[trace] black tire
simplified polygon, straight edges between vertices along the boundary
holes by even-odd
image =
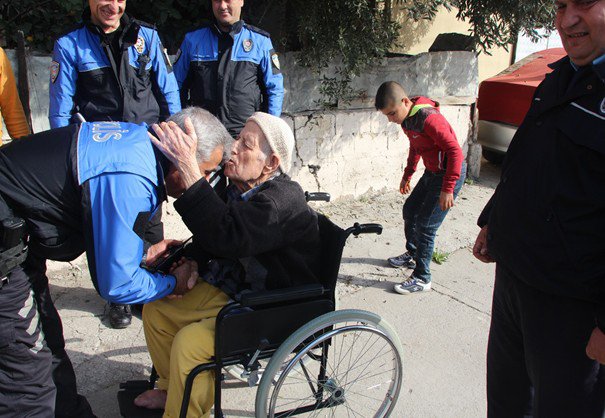
[[[491,150],[485,149],[483,149],[482,152],[483,157],[488,161],[494,164],[501,164],[503,161],[506,154]]]

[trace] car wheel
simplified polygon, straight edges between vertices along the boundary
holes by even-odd
[[[501,164],[506,154],[490,150],[484,149],[483,148],[482,153],[483,157],[488,161],[494,164]]]

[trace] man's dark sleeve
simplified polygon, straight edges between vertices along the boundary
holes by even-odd
[[[496,194],[495,191],[494,193],[482,211],[478,219],[477,224],[480,228],[482,228],[488,224],[490,213],[493,206]]]
[[[604,333],[605,333],[605,304],[601,303],[603,304],[597,306],[596,311],[596,318],[597,324],[600,330]]]
[[[228,204],[222,201],[204,178],[192,186],[179,198],[175,201],[174,205],[188,228],[193,234],[196,241],[204,250],[218,257],[231,258],[241,258],[273,250],[284,246],[284,239],[276,205],[270,198],[257,194],[252,200],[245,202],[235,202]]]

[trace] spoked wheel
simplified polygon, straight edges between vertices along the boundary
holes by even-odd
[[[344,310],[329,313],[313,320],[299,329],[282,344],[271,359],[262,377],[256,397],[256,417],[268,417],[273,418],[294,416],[319,417],[388,417],[393,410],[401,388],[403,367],[401,344],[394,330],[377,315],[369,312],[357,310]]]
[[[229,366],[224,367],[224,370],[233,378],[250,385],[250,381],[244,374],[245,370],[244,366],[240,364]],[[259,360],[261,366],[257,372],[260,378],[265,372],[269,359],[265,360]],[[312,359],[306,356],[300,360],[294,367],[299,368],[301,364],[305,364]],[[286,358],[286,363],[283,365],[281,370],[283,371],[289,362]],[[276,377],[280,377],[279,376],[281,372],[279,370]]]

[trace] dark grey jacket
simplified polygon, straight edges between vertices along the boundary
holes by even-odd
[[[205,266],[209,259],[225,259],[231,262],[220,262],[221,268],[229,271],[213,271],[221,276],[216,284],[233,297],[245,290],[274,289],[319,282],[320,239],[317,214],[307,205],[303,190],[285,174],[262,184],[257,192],[247,201],[233,201],[226,203],[217,195],[204,178],[188,189],[175,203],[175,207],[194,236],[198,261]]]
[[[537,89],[531,108],[512,141],[502,168],[501,180],[494,195],[480,216],[479,226],[488,225],[488,248],[491,256],[528,284],[547,293],[567,296],[595,303],[595,310],[600,328],[605,331],[605,84],[605,59],[599,64],[581,68],[576,72],[567,57],[552,65],[555,69]]]

